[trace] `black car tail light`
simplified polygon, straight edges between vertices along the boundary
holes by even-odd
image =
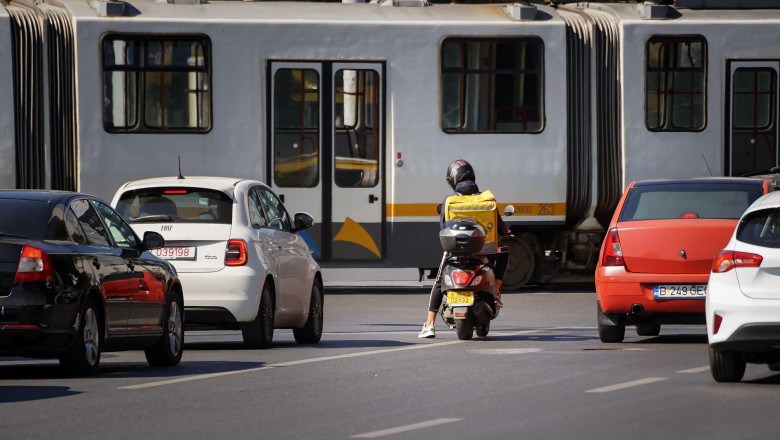
[[[25,245],[22,251],[14,281],[14,283],[29,282],[53,282],[54,278],[53,270],[48,255],[40,249]]]
[[[245,265],[247,262],[247,253],[246,244],[243,240],[233,239],[228,242],[226,249],[225,260],[225,264],[229,266],[234,266]]]

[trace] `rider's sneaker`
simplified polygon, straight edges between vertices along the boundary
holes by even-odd
[[[427,327],[424,323],[422,329],[418,335],[418,338],[435,338],[435,329],[433,325]]]

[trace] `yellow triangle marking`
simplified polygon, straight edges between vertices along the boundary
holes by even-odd
[[[340,230],[333,239],[335,241],[342,241],[354,243],[366,248],[381,259],[381,255],[375,242],[368,232],[359,224],[347,216]]]

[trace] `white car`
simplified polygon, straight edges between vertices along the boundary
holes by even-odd
[[[166,246],[154,252],[158,257],[169,260],[177,269],[185,294],[185,325],[206,328],[241,329],[245,344],[254,348],[267,348],[271,346],[274,328],[292,328],[297,343],[317,343],[321,337],[323,321],[323,293],[321,273],[301,233],[313,224],[312,216],[299,212],[291,219],[282,203],[267,185],[257,181],[223,177],[162,177],[129,182],[121,185],[111,203],[141,237],[147,231],[159,232],[165,239]]]
[[[770,370],[780,371],[780,192],[772,192],[756,200],[742,216],[728,244],[715,258],[709,280],[706,301],[706,316],[709,345],[709,358],[712,377],[719,382],[736,382],[741,380],[745,371],[746,363],[767,363]]]

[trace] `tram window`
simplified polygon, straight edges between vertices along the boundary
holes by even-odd
[[[541,38],[449,38],[443,41],[441,48],[441,122],[443,131],[450,133],[537,133],[543,130],[544,113],[543,108],[543,44]]]
[[[315,69],[280,69],[274,73],[274,138],[273,143],[274,165],[274,183],[280,187],[315,187],[319,182],[319,149],[320,129],[319,74]]]
[[[210,41],[204,36],[137,36],[109,35],[102,40],[103,80],[103,120],[106,131],[147,133],[206,132],[211,128],[210,69],[209,61]]]
[[[648,129],[655,131],[699,131],[705,128],[706,74],[706,40],[702,37],[664,36],[650,38],[647,43],[646,56],[646,122]]]
[[[777,164],[777,112],[776,108],[777,98],[777,76],[774,67],[740,67],[732,73],[731,105],[732,103],[730,171],[730,175],[741,175],[766,169]]]
[[[378,182],[378,146],[380,141],[379,86],[379,74],[373,70],[350,70],[338,70],[335,76],[334,117],[334,152],[335,158],[334,181],[340,187],[375,187]]]

